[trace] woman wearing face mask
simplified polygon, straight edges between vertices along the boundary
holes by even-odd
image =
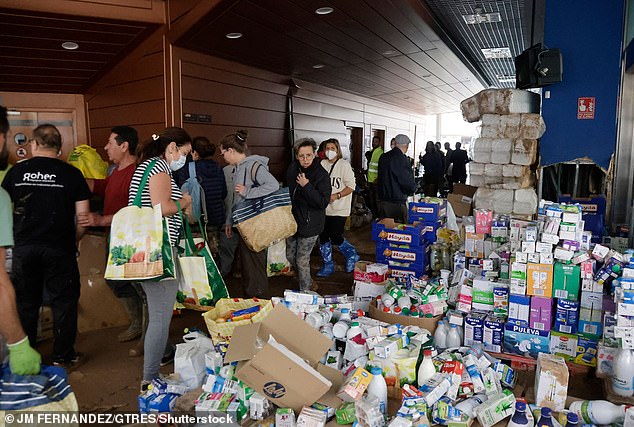
[[[187,155],[191,152],[191,139],[185,131],[179,128],[168,128],[159,135],[154,135],[136,150],[140,163],[131,180],[128,205],[132,204],[139,190],[141,180],[150,163],[156,160],[149,174],[149,179],[142,192],[141,199],[142,206],[152,207],[160,203],[163,215],[168,222],[170,233],[170,242],[172,246],[177,246],[182,220],[176,202],[179,202],[182,209],[187,209],[191,204],[191,197],[179,189],[172,176],[172,172],[184,166]],[[174,278],[154,282],[148,281],[140,283],[147,299],[148,323],[144,338],[144,369],[141,390],[143,391],[152,380],[159,377],[159,367],[173,360],[173,351],[167,351],[169,330],[173,308],[178,288],[178,280]]]
[[[320,165],[320,161],[316,156],[316,144],[313,139],[305,138],[297,141],[294,148],[296,160],[291,163],[287,172],[287,181],[292,201],[292,211],[297,224],[297,233],[286,240],[286,250],[287,258],[297,272],[299,281],[299,289],[303,291],[310,290],[317,291],[317,286],[312,281],[310,275],[310,254],[320,233],[323,231],[325,219],[325,210],[330,200],[331,188],[327,173]]]
[[[337,139],[332,138],[324,141],[326,159],[321,161],[321,166],[329,173],[332,190],[330,201],[326,210],[325,227],[319,237],[320,241],[320,250],[323,261],[323,267],[316,273],[317,277],[326,277],[334,273],[334,263],[332,253],[332,245],[337,246],[346,259],[346,272],[352,272],[359,257],[354,246],[349,243],[343,236],[346,221],[351,212],[352,194],[356,185],[355,177],[351,164],[342,158],[341,148]]]

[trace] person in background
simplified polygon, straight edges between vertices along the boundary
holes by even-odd
[[[444,171],[446,168],[444,153],[442,151],[442,147],[441,142],[437,141],[434,145],[436,152],[440,154],[441,162],[442,160],[442,166],[443,174],[444,176]]]
[[[187,156],[191,150],[190,138],[183,137],[184,132],[169,130],[171,136],[155,134],[138,148],[139,164],[132,178],[129,193],[128,204],[132,205],[137,195],[141,190],[141,206],[150,207],[160,204],[163,216],[168,221],[170,245],[174,248],[178,245],[179,234],[182,224],[182,219],[178,212],[177,201],[182,209],[188,209],[191,204],[191,197],[186,193],[182,193],[171,174],[183,167]],[[141,283],[148,305],[148,324],[144,339],[144,355],[143,378],[141,385],[141,392],[146,390],[151,381],[159,377],[159,370],[162,360],[166,358],[166,351],[173,308],[178,288],[178,277],[156,281],[146,281]],[[140,187],[142,177],[153,162],[147,183],[142,190]],[[177,267],[177,276],[181,274]],[[171,356],[173,361],[173,350]]]
[[[291,162],[286,176],[292,203],[292,212],[297,224],[297,231],[295,235],[286,239],[286,251],[287,259],[297,272],[299,283],[299,287],[301,291],[311,290],[316,291],[318,287],[312,283],[310,272],[310,254],[320,234],[324,229],[326,208],[331,200],[331,187],[328,174],[321,164],[315,153],[317,147],[315,141],[310,138],[302,138],[295,143],[294,150],[296,161]],[[329,254],[332,256],[332,249]]]
[[[232,209],[241,200],[259,198],[279,190],[279,184],[275,177],[268,171],[268,157],[256,155],[250,155],[247,143],[248,132],[244,130],[239,130],[223,137],[220,143],[221,153],[225,161],[234,167],[232,178],[234,186],[232,190],[234,194]],[[252,252],[241,237],[237,234],[240,239],[240,256],[242,264],[242,271],[244,291],[247,298],[264,298],[268,290],[268,281],[266,267],[266,250]],[[225,233],[231,232],[232,219],[229,214],[225,221]]]
[[[53,313],[54,326],[53,364],[69,368],[76,366],[82,357],[74,348],[77,330],[78,303],[80,292],[80,280],[77,259],[77,243],[85,233],[85,228],[76,224],[76,218],[89,212],[90,191],[81,171],[58,158],[62,147],[62,138],[58,129],[50,124],[43,124],[34,129],[30,143],[32,158],[18,163],[8,172],[2,184],[13,202],[13,226],[15,245],[13,249],[13,268],[11,278],[15,289],[18,313],[32,347],[36,344],[39,314],[45,290]]]
[[[116,166],[108,177],[102,180],[88,180],[89,187],[92,186],[92,191],[103,198],[103,213],[91,212],[78,217],[78,224],[83,227],[110,227],[114,214],[128,204],[128,194],[131,180],[135,170],[137,158],[135,154],[138,143],[138,134],[134,128],[127,126],[115,126],[111,130],[108,140],[104,148],[109,160]],[[126,342],[141,337],[144,328],[143,319],[143,299],[133,284],[128,282],[106,280],[108,285],[116,297],[120,299],[130,319],[130,324],[128,328],[117,336],[118,342]]]
[[[343,237],[346,221],[351,212],[352,194],[356,185],[354,172],[349,162],[343,159],[340,145],[337,139],[332,138],[325,141],[325,151],[326,159],[321,161],[321,165],[328,173],[332,190],[330,201],[325,211],[326,215],[324,229],[319,237],[320,243],[320,251],[324,266],[316,273],[316,277],[326,277],[334,273],[334,263],[332,255],[332,249],[333,245],[337,246],[346,259],[346,272],[352,272],[359,257],[354,246]]]
[[[395,147],[380,158],[378,171],[379,207],[381,217],[393,218],[398,222],[407,223],[407,207],[406,203],[408,195],[413,194],[415,190],[416,185],[410,162],[406,154],[411,141],[405,134],[399,134],[394,139]]]
[[[225,278],[231,273],[233,263],[236,251],[239,246],[240,240],[237,229],[226,219],[231,219],[235,193],[235,185],[233,182],[233,176],[235,172],[235,165],[228,165],[223,168],[223,173],[227,192],[223,202],[225,210],[225,223],[220,234],[219,246],[220,266],[221,275]],[[241,275],[234,273],[234,277],[241,278]]]
[[[16,304],[15,292],[5,267],[5,257],[6,247],[13,247],[13,223],[11,199],[5,190],[0,187],[0,224],[4,224],[0,228],[0,314],[0,336],[6,341],[9,351],[9,366],[12,373],[18,375],[37,375],[40,371],[41,355],[32,348],[20,322]],[[0,106],[0,171],[7,170],[9,155],[6,138],[9,131],[9,124],[7,114],[7,110],[4,106]]]
[[[198,136],[193,139],[192,144],[192,158],[194,163],[196,178],[203,188],[205,199],[205,203],[207,214],[207,234],[211,251],[215,256],[219,251],[219,245],[220,233],[225,223],[225,217],[224,200],[227,194],[227,189],[223,172],[219,164],[212,159],[217,147],[209,141],[209,139],[203,136]],[[189,164],[174,173],[174,177],[178,186],[182,187],[185,182],[190,176]]]
[[[450,159],[451,159],[451,155],[453,151],[449,142],[445,142],[444,144],[445,152],[445,172],[446,178],[448,183],[451,183],[452,169]]]
[[[432,141],[428,141],[426,145],[425,152],[423,159],[424,174],[423,179],[423,191],[426,197],[436,197],[438,194],[439,185],[444,173],[443,159],[442,155],[435,146]]]
[[[467,178],[466,169],[466,165],[470,160],[468,156],[466,151],[461,149],[461,143],[456,141],[455,145],[455,149],[452,153],[450,158],[452,167],[452,183],[465,183]]]
[[[380,139],[377,135],[372,138],[372,150],[365,154],[371,153],[369,157],[367,174],[368,190],[368,196],[369,200],[367,202],[368,207],[375,217],[379,215],[378,200],[378,190],[377,186],[378,170],[378,164],[380,159],[384,152]]]

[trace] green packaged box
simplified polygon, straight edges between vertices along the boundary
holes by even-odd
[[[564,264],[557,262],[554,266],[554,270],[553,297],[575,301],[579,301],[580,279],[580,265]]]

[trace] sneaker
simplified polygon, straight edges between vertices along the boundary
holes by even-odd
[[[140,394],[142,394],[146,393],[151,383],[151,381],[143,380],[140,385]]]
[[[175,350],[172,350],[172,351],[162,357],[161,361],[160,366],[163,367],[170,364],[174,362],[175,354]]]
[[[84,355],[82,353],[76,352],[74,358],[67,360],[61,359],[57,359],[53,360],[53,366],[61,367],[67,370],[72,370],[76,368],[83,363],[84,359]]]

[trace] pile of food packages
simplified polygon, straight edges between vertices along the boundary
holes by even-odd
[[[376,244],[376,261],[359,261],[354,269],[352,294],[327,295],[289,290],[270,300],[224,299],[204,315],[207,331],[190,331],[176,348],[175,375],[158,380],[138,399],[141,412],[170,411],[184,398],[196,413],[227,412],[238,425],[315,426],[356,424],[366,426],[469,426],[475,421],[485,427],[501,423],[511,425],[598,425],[618,423],[634,427],[634,409],[603,400],[581,401],[568,388],[572,367],[594,368],[618,403],[628,403],[634,394],[634,250],[618,250],[597,242],[597,234],[585,229],[583,205],[541,201],[535,221],[477,208],[471,216],[465,216],[458,228],[448,229],[446,199],[425,198],[409,204],[410,224],[399,224],[390,219],[377,220],[372,227],[372,238]],[[534,380],[519,387],[523,373],[514,368],[516,360],[533,366]]]

